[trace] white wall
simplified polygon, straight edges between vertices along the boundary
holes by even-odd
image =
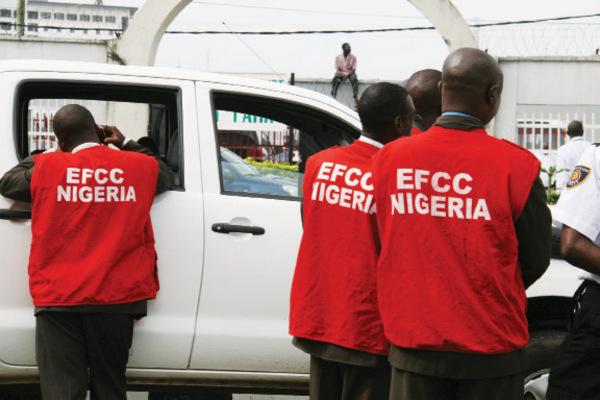
[[[81,61],[107,63],[107,47],[105,42],[101,41],[73,41],[43,40],[32,38],[27,38],[19,40],[11,37],[4,37],[0,36],[0,60],[13,59],[36,59]]]
[[[501,106],[494,127],[494,135],[514,141],[516,137],[518,119],[542,119],[564,129],[571,119],[583,120],[587,138],[593,141],[600,140],[600,130],[598,126],[600,122],[600,89],[600,57],[578,58],[511,58],[499,59],[504,76],[504,88]]]

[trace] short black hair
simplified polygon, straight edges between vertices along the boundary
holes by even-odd
[[[344,42],[341,47],[344,48],[345,46],[349,46],[351,45],[347,42]]]
[[[380,133],[394,128],[395,120],[399,115],[402,118],[411,116],[413,110],[408,93],[405,88],[399,85],[387,82],[381,82],[369,86],[363,93],[358,102],[357,108],[364,131],[374,133]]]
[[[582,122],[578,120],[573,120],[568,124],[567,133],[570,137],[577,136],[582,136],[584,132]]]
[[[59,109],[56,113],[53,119],[53,125],[55,133],[59,140],[68,143],[75,142],[82,138],[96,135],[96,126],[94,118],[88,109],[78,104],[68,104]]]

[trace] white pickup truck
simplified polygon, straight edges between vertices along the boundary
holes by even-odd
[[[128,372],[130,384],[197,387],[264,392],[299,393],[307,391],[308,358],[291,345],[287,322],[290,287],[301,230],[299,189],[305,159],[316,151],[338,144],[347,144],[359,136],[361,127],[356,113],[328,97],[288,85],[187,71],[97,64],[27,60],[0,62],[0,136],[0,174],[5,172],[30,152],[56,146],[52,131],[52,114],[63,104],[78,102],[93,111],[98,123],[117,125],[128,137],[150,140],[178,177],[173,189],[155,199],[152,214],[158,250],[161,288],[157,299],[149,304],[148,317],[137,323]],[[28,289],[27,264],[30,240],[30,224],[25,206],[0,197],[0,252],[4,258],[0,272],[0,393],[10,385],[36,382],[33,309]],[[548,365],[553,350],[563,337],[572,294],[577,286],[576,270],[560,260],[554,260],[547,274],[529,290],[529,317],[532,334],[529,386],[535,385],[536,378]],[[273,165],[292,154],[298,168],[265,170],[246,162],[248,148],[257,144],[232,141],[232,137],[251,137],[240,133],[249,129],[272,136],[278,132],[285,137],[285,143],[274,150]]]

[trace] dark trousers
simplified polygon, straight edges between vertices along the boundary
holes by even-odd
[[[523,376],[519,374],[505,377],[484,379],[447,379],[416,374],[392,368],[392,378],[390,400],[523,400]]]
[[[589,281],[585,281],[579,291],[581,295],[576,299],[576,313],[573,320],[571,331],[559,349],[550,371],[549,384],[547,395],[547,400],[600,400],[600,285]]]
[[[340,73],[336,73],[332,81],[332,89],[331,93],[334,98],[337,97],[337,93],[340,85],[345,79],[349,80],[351,84],[353,92],[353,98],[356,100],[358,96],[358,81],[356,73],[351,73],[348,77],[344,79]]]
[[[389,366],[374,367],[365,367],[324,360],[315,356],[311,356],[310,373],[310,400],[388,400],[390,381],[390,370]]]
[[[41,312],[36,315],[36,349],[43,400],[84,400],[89,387],[92,400],[126,400],[126,384],[125,373],[133,331],[133,318],[127,314],[108,314],[57,312]]]

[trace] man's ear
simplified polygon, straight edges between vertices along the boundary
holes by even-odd
[[[397,115],[394,121],[394,124],[397,136],[399,137],[408,135],[412,129],[413,121],[408,118],[403,118]]]
[[[491,105],[498,103],[500,100],[501,90],[498,84],[491,86],[488,91],[487,98],[488,103]]]

